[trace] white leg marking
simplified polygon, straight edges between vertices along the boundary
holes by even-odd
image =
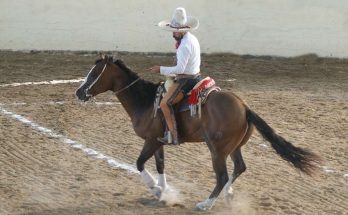
[[[158,184],[156,184],[162,188],[162,190],[165,190],[167,186],[167,184],[165,174],[159,174],[158,179]]]
[[[209,198],[204,201],[197,204],[196,207],[199,210],[210,210],[213,206],[217,198]]]
[[[229,180],[224,187],[224,197],[225,201],[227,204],[231,202],[229,201],[231,201],[233,196],[233,192],[232,183],[233,177],[230,177]]]
[[[162,190],[159,200],[160,201],[164,202],[166,205],[171,206],[175,205],[182,204],[182,199],[178,190],[177,190],[173,187],[167,184],[166,178],[165,174],[159,174],[158,177],[158,182],[157,184]]]
[[[145,169],[139,174],[141,175],[146,186],[148,186],[150,188],[154,187],[155,183],[155,179],[153,177],[150,172],[149,172]]]
[[[150,192],[155,196],[159,198],[160,198],[162,192],[162,188],[160,186],[156,185],[156,181],[155,180],[151,174],[151,173],[145,169],[139,174],[142,176],[143,180],[146,185],[146,186],[150,188]]]

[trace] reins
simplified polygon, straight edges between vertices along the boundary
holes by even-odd
[[[123,88],[119,90],[118,90],[115,92],[113,93],[116,95],[121,92],[127,89],[133,85],[138,81],[140,80],[140,77],[138,78]]]

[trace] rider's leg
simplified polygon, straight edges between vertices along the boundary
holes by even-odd
[[[174,112],[172,106],[180,101],[181,101],[184,96],[182,92],[178,88],[182,85],[178,83],[174,83],[170,88],[166,94],[164,96],[160,104],[160,106],[162,111],[169,130],[171,133],[173,137],[173,142],[174,144],[178,144],[178,137]],[[162,140],[161,138],[160,141]]]

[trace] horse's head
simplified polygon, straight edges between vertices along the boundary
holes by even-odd
[[[92,68],[87,75],[84,82],[81,85],[77,90],[76,93],[77,98],[82,101],[87,101],[94,96],[112,89],[113,84],[112,82],[113,78],[113,74],[112,70],[115,66],[113,63],[113,58],[105,55],[103,55],[101,59],[96,61],[95,65]]]

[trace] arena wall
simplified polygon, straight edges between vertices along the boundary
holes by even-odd
[[[82,1],[58,0],[49,1],[45,0],[0,0],[0,49],[23,50],[104,50],[138,52],[174,52],[174,42],[171,37],[171,33],[160,30],[156,25],[161,20],[171,18],[174,9],[178,6],[182,6],[186,8],[189,15],[195,16],[200,19],[200,27],[195,33],[200,40],[202,51],[206,53],[226,52],[240,54],[293,56],[314,53],[320,56],[348,57],[348,1],[338,0],[222,0],[213,1],[205,0],[178,0],[174,1],[160,0],[86,0]]]

